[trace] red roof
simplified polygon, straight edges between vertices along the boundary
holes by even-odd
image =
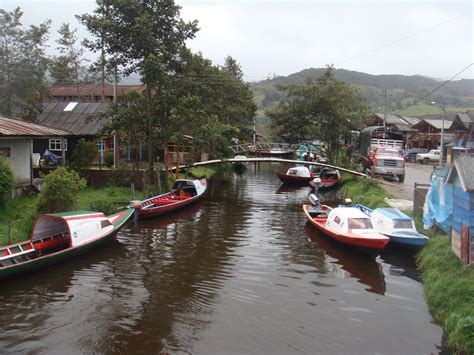
[[[25,136],[29,137],[33,136],[37,137],[52,136],[66,136],[71,135],[70,133],[59,129],[51,128],[44,126],[16,119],[8,118],[0,116],[0,136]]]
[[[50,97],[61,97],[70,96],[75,97],[79,96],[80,97],[95,96],[102,97],[102,84],[80,84],[78,88],[76,85],[53,85],[49,86]],[[117,95],[121,95],[126,94],[130,91],[133,90],[141,92],[145,92],[146,86],[144,85],[117,85]],[[104,95],[107,97],[113,97],[113,85],[109,84],[105,84],[104,89]]]

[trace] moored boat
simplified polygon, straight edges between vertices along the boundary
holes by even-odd
[[[378,232],[385,235],[390,238],[390,242],[400,245],[417,248],[421,248],[428,242],[429,238],[417,231],[413,219],[398,209],[396,208],[378,208],[373,210],[363,205],[358,204],[354,206],[359,209],[365,214],[370,217],[375,228]]]
[[[173,185],[171,191],[164,194],[158,195],[142,201],[132,201],[130,206],[136,209],[137,219],[150,218],[174,211],[189,205],[201,199],[207,188],[207,182],[205,178],[199,180],[177,179]]]
[[[313,179],[308,183],[314,187],[321,190],[330,188],[336,186],[340,182],[342,178],[340,174],[339,170],[331,168],[326,167],[321,170],[315,175],[321,180]]]
[[[18,273],[32,271],[51,264],[67,259],[96,247],[115,236],[124,224],[134,212],[131,208],[107,217],[102,212],[78,211],[40,215],[36,218],[31,235],[30,240],[0,247],[0,278],[11,276]]]
[[[375,231],[372,225],[370,218],[357,208],[351,207],[342,207],[332,208],[326,205],[303,205],[303,209],[310,223],[324,234],[330,238],[348,246],[353,247],[362,251],[371,253],[371,254],[380,252],[389,242],[389,238]]]
[[[282,173],[278,172],[276,174],[277,176],[283,184],[302,185],[308,185],[308,183],[316,177],[316,174],[310,172],[310,170],[306,167],[293,167],[288,169],[286,173]]]
[[[236,155],[234,158],[234,162],[232,162],[233,169],[235,173],[240,174],[244,173],[247,169],[247,164],[248,164],[245,160],[248,158],[244,155]],[[243,161],[238,161],[238,160],[242,160]]]

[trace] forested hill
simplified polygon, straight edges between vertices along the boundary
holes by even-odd
[[[413,104],[417,99],[422,97],[440,85],[444,81],[417,75],[413,76],[395,75],[375,75],[342,69],[336,69],[335,74],[337,79],[359,87],[363,95],[367,97],[369,105],[375,110],[384,105],[383,89],[388,89],[388,112],[403,109]],[[462,110],[474,107],[474,79],[469,79],[451,81],[442,87],[427,98],[424,103],[417,105],[419,110],[423,110],[423,105],[427,106],[433,101],[440,103],[444,102],[449,108]],[[269,108],[282,98],[281,94],[275,89],[275,85],[282,84],[296,84],[303,83],[308,76],[312,78],[321,76],[326,68],[311,68],[286,76],[279,76],[251,84],[257,102],[261,108]],[[413,107],[406,113],[414,114]]]

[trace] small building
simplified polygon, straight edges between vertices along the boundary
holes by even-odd
[[[103,86],[100,84],[81,84],[77,85],[51,85],[48,87],[49,95],[49,102],[113,102],[114,94],[114,86],[111,84],[106,84]],[[146,85],[117,85],[116,90],[116,96],[124,95],[132,90],[144,93],[146,89]]]
[[[417,130],[417,133],[410,137],[409,146],[413,148],[438,149],[441,141],[441,133],[443,126],[443,121],[441,117],[429,116],[424,116],[419,122],[412,126],[412,128]],[[454,115],[446,115],[444,122],[444,128],[443,143],[447,144],[453,141],[453,135],[450,130],[454,119]]]
[[[472,265],[474,262],[474,156],[462,155],[456,158],[447,176],[446,183],[453,186],[453,219],[451,231],[451,243],[453,252],[458,256],[465,265]]]
[[[44,139],[53,139],[62,142],[71,134],[63,130],[51,128],[25,121],[0,116],[0,154],[7,158],[11,162],[15,175],[15,182],[17,186],[29,186],[33,185],[33,154],[39,152],[34,150],[33,145],[33,139],[41,138]],[[65,154],[63,150],[59,155]]]

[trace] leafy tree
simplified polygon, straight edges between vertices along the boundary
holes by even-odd
[[[320,78],[307,79],[304,85],[279,86],[278,89],[287,95],[287,99],[279,104],[277,108],[266,113],[273,120],[273,126],[279,128],[282,135],[290,141],[296,142],[300,140],[305,140],[318,138],[324,141],[327,146],[328,157],[331,159],[336,156],[341,146],[341,139],[347,136],[352,129],[360,128],[363,121],[370,111],[364,100],[359,94],[357,89],[336,79],[334,75],[334,67],[329,66],[326,71]]]
[[[0,9],[0,113],[7,116],[18,116],[33,121],[42,108],[42,99],[47,93],[45,77],[48,61],[44,52],[51,22],[49,20],[37,26],[31,26],[27,29],[23,28],[21,22],[22,12],[18,6],[16,9],[10,12]]]
[[[6,201],[10,196],[14,183],[14,174],[9,161],[4,158],[0,154],[0,207],[4,205]]]
[[[70,163],[72,169],[78,171],[89,168],[97,156],[97,146],[93,142],[87,141],[84,139],[80,139],[78,143],[77,143],[71,156]]]
[[[39,199],[37,208],[39,213],[49,213],[66,212],[74,209],[77,201],[77,192],[86,186],[86,181],[80,178],[77,172],[62,167],[55,170],[44,178],[44,184]]]
[[[163,129],[166,115],[169,110],[166,100],[170,93],[166,91],[172,75],[176,72],[181,50],[185,45],[185,41],[193,38],[198,29],[197,22],[184,22],[180,17],[180,7],[171,0],[125,0],[121,1],[107,0],[97,0],[97,6],[93,15],[86,14],[78,17],[80,20],[97,39],[97,47],[106,48],[108,54],[113,56],[117,64],[123,66],[127,75],[137,70],[141,74],[142,80],[146,86],[146,111],[147,124],[142,128],[148,134],[149,148],[149,164],[152,170],[155,157],[153,149],[156,133]]]
[[[74,83],[78,86],[81,80],[83,70],[81,67],[81,63],[83,60],[82,56],[84,51],[82,47],[78,47],[77,29],[71,29],[69,23],[63,23],[58,31],[60,36],[57,42],[60,55],[54,58],[53,59],[51,65],[51,75],[56,83],[65,84],[70,84]]]

